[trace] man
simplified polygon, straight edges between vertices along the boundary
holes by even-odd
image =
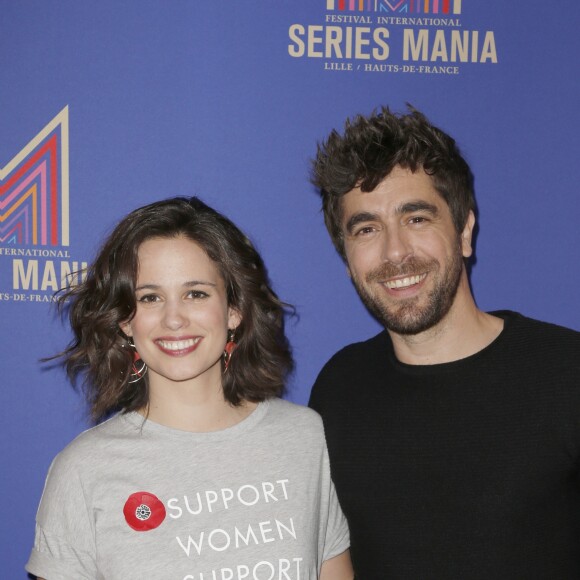
[[[580,578],[580,333],[504,311],[489,314],[478,310],[470,290],[466,264],[471,255],[475,216],[472,176],[453,139],[434,126],[417,110],[398,116],[384,107],[379,113],[347,121],[343,136],[335,131],[319,146],[312,177],[321,194],[326,225],[362,301],[387,330],[370,340],[345,347],[326,364],[314,386],[310,403],[324,418],[334,482],[351,530],[352,556],[358,580],[502,580],[563,579]]]

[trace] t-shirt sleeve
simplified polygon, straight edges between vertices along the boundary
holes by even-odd
[[[325,387],[326,382],[325,377],[324,368],[319,374],[312,388],[309,399],[308,406],[316,411],[320,414],[323,412]]]
[[[350,540],[349,531],[346,519],[341,509],[334,485],[330,477],[330,472],[327,452],[325,452],[325,478],[327,481],[327,515],[324,542],[323,556],[322,561],[326,561],[340,554],[350,547]]]
[[[80,477],[68,457],[61,454],[54,460],[48,474],[36,519],[35,542],[25,570],[47,580],[93,580],[97,577],[95,558],[95,547],[94,532],[85,495]]]

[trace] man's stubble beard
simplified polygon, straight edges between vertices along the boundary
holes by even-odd
[[[444,271],[440,274],[441,266],[436,260],[422,260],[412,257],[402,265],[398,266],[386,262],[365,275],[365,284],[370,287],[390,278],[401,276],[411,276],[429,272],[429,276],[435,274],[435,285],[427,297],[427,303],[423,306],[419,305],[420,297],[416,297],[400,300],[398,305],[391,303],[386,296],[383,300],[373,294],[353,275],[352,280],[362,301],[368,309],[383,325],[387,329],[397,334],[406,335],[418,334],[435,326],[446,316],[454,302],[461,279],[464,265],[460,238],[458,238],[457,250],[453,253],[448,261]]]

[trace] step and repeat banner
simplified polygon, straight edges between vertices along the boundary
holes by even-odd
[[[33,541],[35,512],[49,463],[59,450],[90,424],[82,399],[69,385],[59,365],[39,362],[63,349],[71,337],[54,310],[53,295],[65,280],[90,263],[105,236],[122,216],[138,206],[174,195],[197,195],[237,223],[252,239],[265,259],[276,293],[296,307],[297,316],[287,324],[298,365],[286,397],[306,404],[313,381],[324,362],[341,346],[373,335],[381,329],[362,307],[324,228],[319,199],[309,181],[310,160],[318,142],[350,116],[385,105],[402,112],[409,102],[456,139],[474,171],[479,221],[471,283],[481,309],[508,309],[580,330],[579,275],[580,216],[579,101],[580,4],[576,0],[509,2],[502,0],[143,0],[135,1],[23,0],[2,3],[0,22],[0,303],[2,326],[1,428],[0,543],[4,546],[0,576],[12,579],[27,578],[23,568]]]

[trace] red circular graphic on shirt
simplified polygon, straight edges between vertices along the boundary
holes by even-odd
[[[137,492],[130,495],[124,506],[123,511],[126,521],[131,528],[136,531],[148,531],[156,528],[162,523],[166,516],[166,511],[164,505],[155,495],[148,492]]]

